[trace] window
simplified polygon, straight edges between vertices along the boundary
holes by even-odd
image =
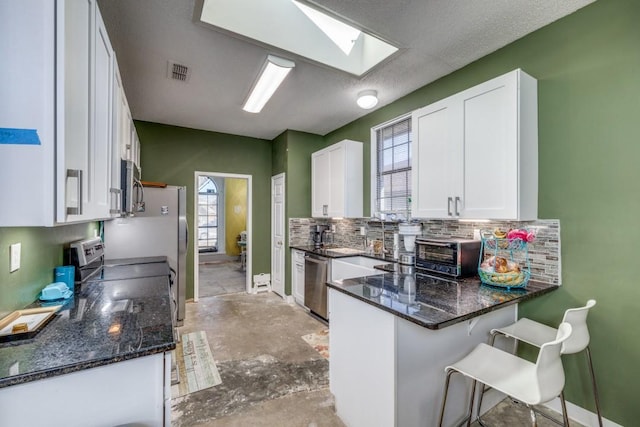
[[[218,252],[218,189],[215,183],[211,177],[199,177],[198,202],[198,245],[200,253],[208,251],[213,252]]]
[[[398,219],[408,219],[410,215],[411,177],[411,117],[410,115],[373,129],[376,150],[372,150],[375,157],[375,182],[374,194],[372,200],[375,204],[373,212],[385,214],[395,214]]]

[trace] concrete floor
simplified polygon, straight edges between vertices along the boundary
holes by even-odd
[[[300,306],[287,304],[273,292],[254,295],[240,293],[203,298],[197,303],[187,303],[186,321],[179,333],[204,330],[222,379],[222,384],[172,400],[172,426],[238,427],[242,426],[287,427],[340,427],[345,426],[334,412],[333,399],[328,388],[328,361],[303,340],[302,336],[323,330],[326,326],[310,316]],[[482,417],[488,426],[495,427],[531,426],[528,409],[505,400]],[[539,415],[537,424],[541,427],[556,426]]]
[[[199,264],[199,298],[242,292],[246,291],[246,271],[242,270],[240,262],[235,259],[233,260],[225,260],[217,262]]]

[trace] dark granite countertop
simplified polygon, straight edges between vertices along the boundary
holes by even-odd
[[[331,258],[339,258],[359,256],[380,260],[382,265],[383,264],[398,262],[389,256],[377,255],[369,253],[363,249],[359,249],[347,248],[343,246],[325,246],[321,248],[316,248],[311,245],[292,245],[289,249],[295,249],[314,254]]]
[[[559,287],[555,285],[530,281],[525,288],[509,290],[483,285],[477,277],[473,278],[454,280],[419,274],[405,274],[397,272],[359,278],[338,280],[327,284],[331,288],[419,325],[431,329],[440,329],[481,315],[500,308],[527,300],[551,292]]]
[[[84,283],[74,297],[67,300],[55,316],[34,338],[0,344],[0,388],[69,373],[172,350],[177,345],[174,341],[169,283],[168,277],[146,277],[134,279]],[[36,301],[31,307],[57,304],[53,302],[43,303]]]

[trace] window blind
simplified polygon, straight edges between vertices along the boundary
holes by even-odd
[[[411,195],[411,117],[399,121],[378,129],[376,133],[376,151],[377,155],[376,210],[381,213],[394,213],[409,217],[410,207],[409,199]]]

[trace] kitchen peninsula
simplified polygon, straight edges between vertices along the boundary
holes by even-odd
[[[479,343],[487,341],[491,328],[507,325],[517,319],[517,303],[554,291],[559,286],[532,281],[523,289],[506,290],[482,285],[477,278],[455,281],[419,274],[388,273],[380,275],[329,282],[329,308],[331,323],[330,346],[331,351],[330,386],[334,395],[337,414],[349,426],[436,426],[442,399],[445,366],[461,358]],[[454,378],[450,388],[445,425],[451,425],[462,418],[466,411],[470,388],[462,378]],[[500,396],[487,394],[486,404],[496,403]]]
[[[168,278],[144,277],[135,279],[87,282],[69,300],[42,304],[63,304],[54,319],[33,338],[0,344],[0,425],[22,426],[47,425],[86,426],[98,421],[103,425],[116,425],[133,422],[148,425],[169,425],[169,415],[171,351],[175,348],[169,282]]]

